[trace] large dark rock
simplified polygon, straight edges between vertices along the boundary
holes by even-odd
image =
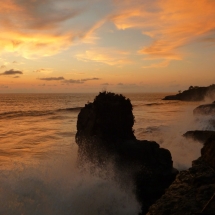
[[[173,164],[170,152],[166,149],[160,148],[156,142],[144,140],[137,140],[134,135],[134,132],[132,128],[134,123],[134,117],[132,111],[132,106],[130,100],[125,98],[124,96],[106,92],[101,92],[95,99],[93,103],[88,103],[80,112],[78,116],[76,140],[79,147],[78,154],[79,161],[81,164],[88,162],[96,167],[106,169],[109,162],[112,162],[117,181],[125,187],[132,183],[137,199],[142,206],[142,214],[146,214],[150,205],[152,205],[157,199],[161,197],[165,190],[172,182],[175,178],[177,171],[173,168]]]
[[[215,135],[215,131],[203,130],[195,130],[193,131],[188,131],[184,134],[183,135],[184,137],[193,139],[194,140],[198,141],[202,143],[205,143],[208,139],[214,135]]]
[[[215,135],[211,136],[205,143],[204,146],[201,150],[201,155],[204,160],[215,170]]]
[[[215,86],[214,84],[207,87],[189,87],[189,89],[175,95],[166,96],[163,100],[173,100],[190,101],[202,101],[207,96],[213,98],[214,98],[215,92]]]
[[[210,104],[201,105],[194,109],[193,112],[195,115],[215,115],[215,102],[214,102]]]
[[[215,135],[212,135],[205,143],[201,151],[201,157],[192,163],[192,167],[187,170],[182,171],[178,174],[176,179],[161,198],[153,205],[149,209],[148,215],[175,215],[206,214],[214,214],[215,210]]]

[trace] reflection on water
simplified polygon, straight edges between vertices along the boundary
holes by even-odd
[[[81,107],[83,107],[87,101],[92,101],[95,95],[89,94],[0,94],[0,210],[0,214],[14,215],[51,214],[75,215],[90,214],[112,214],[127,215],[137,214],[140,208],[132,194],[132,188],[128,187],[126,191],[118,188],[116,184],[109,179],[106,180],[85,174],[81,174],[76,168],[77,147],[75,143],[75,139],[77,116]],[[175,167],[182,169],[187,168],[191,165],[191,161],[199,156],[201,145],[184,139],[181,135],[188,130],[207,128],[209,119],[196,119],[192,114],[192,110],[200,103],[190,103],[175,101],[166,101],[160,100],[167,94],[127,94],[134,107],[133,112],[135,116],[135,134],[138,139],[156,140],[162,147],[167,148],[171,151],[173,158]]]

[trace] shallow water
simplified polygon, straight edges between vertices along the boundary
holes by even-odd
[[[86,173],[82,173],[76,168],[77,146],[75,143],[75,139],[77,116],[80,110],[88,101],[93,101],[95,94],[0,94],[0,214],[30,214],[61,214],[65,215],[70,214],[120,214],[138,214],[140,207],[132,194],[132,187],[129,187],[125,190],[121,189],[112,181],[111,177],[103,179]],[[172,155],[175,167],[181,169],[187,168],[191,165],[191,161],[197,158],[200,154],[201,143],[185,140],[182,136],[187,130],[202,129],[214,129],[209,122],[210,118],[204,117],[200,117],[196,118],[192,113],[193,109],[201,103],[194,102],[190,103],[177,101],[166,101],[160,100],[167,94],[126,94],[133,104],[133,112],[135,116],[135,134],[138,139],[156,140],[161,146],[170,150]]]

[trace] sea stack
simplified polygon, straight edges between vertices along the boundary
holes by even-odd
[[[107,168],[106,164],[112,162],[115,174],[119,183],[123,181],[124,184],[133,184],[135,194],[142,207],[142,214],[146,214],[151,205],[164,194],[166,188],[168,188],[175,178],[177,171],[173,167],[172,158],[170,152],[166,149],[160,148],[156,142],[144,140],[137,140],[134,134],[133,126],[134,122],[134,116],[132,112],[132,105],[129,99],[120,94],[117,94],[104,91],[98,94],[92,103],[86,104],[84,108],[82,108],[78,116],[77,126],[76,141],[79,147],[78,154],[79,162],[85,163],[86,162],[100,168]]]

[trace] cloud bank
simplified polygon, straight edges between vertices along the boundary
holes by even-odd
[[[63,77],[49,77],[45,78],[39,78],[39,80],[48,81],[63,81],[63,83],[70,84],[82,84],[88,81],[99,80],[101,79],[99,78],[95,78],[97,77],[92,78],[78,79],[66,79]]]

